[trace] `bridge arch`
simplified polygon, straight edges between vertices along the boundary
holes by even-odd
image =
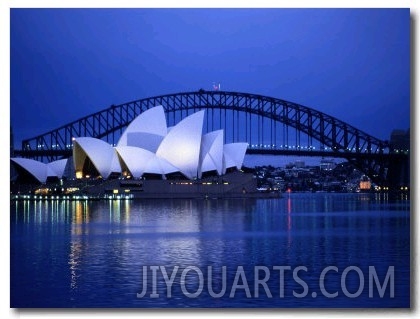
[[[164,107],[169,125],[174,124],[183,117],[201,109],[207,109],[207,116],[205,126],[205,131],[224,129],[227,142],[245,141],[250,144],[249,153],[263,153],[284,154],[293,153],[322,154],[334,157],[343,157],[354,163],[373,179],[382,180],[386,177],[385,155],[389,154],[389,144],[354,127],[336,118],[314,109],[292,102],[272,97],[247,93],[219,91],[200,91],[169,94],[145,98],[117,105],[113,105],[101,111],[91,114],[50,131],[22,142],[22,156],[36,158],[47,156],[49,160],[56,159],[61,155],[68,154],[72,146],[72,137],[88,136],[103,139],[115,145],[121,133],[134,118],[147,109],[160,104]]]

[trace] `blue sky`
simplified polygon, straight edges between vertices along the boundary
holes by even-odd
[[[220,82],[222,90],[255,93],[288,100],[314,108],[338,118],[381,139],[387,139],[394,128],[408,129],[410,124],[410,13],[408,9],[11,9],[11,75],[11,124],[14,130],[15,144],[19,147],[22,139],[32,137],[109,106],[156,95],[210,88],[214,81]]]

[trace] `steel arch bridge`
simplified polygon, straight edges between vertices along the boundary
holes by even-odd
[[[204,127],[205,131],[225,129],[225,142],[245,141],[249,143],[248,154],[269,154],[326,156],[346,158],[375,181],[384,184],[387,179],[387,171],[391,157],[395,156],[390,150],[388,142],[378,139],[336,118],[311,108],[281,99],[249,93],[218,91],[206,91],[202,89],[198,91],[163,95],[146,98],[117,105],[113,105],[106,109],[89,115],[38,136],[22,141],[22,150],[15,152],[23,157],[52,160],[71,155],[73,137],[89,136],[102,139],[115,145],[123,131],[134,118],[144,111],[157,105],[163,105],[167,118],[168,126],[176,124],[180,119],[201,109],[207,109]]]

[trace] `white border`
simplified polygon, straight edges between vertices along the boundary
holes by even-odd
[[[310,0],[296,0],[292,1],[278,0],[261,0],[257,1],[235,0],[208,0],[204,1],[170,0],[139,1],[127,0],[114,1],[110,0],[88,0],[75,0],[71,1],[65,0],[60,1],[52,0],[43,0],[34,2],[29,0],[10,0],[8,1],[3,1],[7,7],[12,8],[42,7],[87,8],[97,7],[104,8],[132,8],[137,7],[141,8],[172,7],[186,8],[193,7],[201,8],[220,7],[247,7],[252,8],[261,7],[272,8],[276,7],[289,8],[297,8],[301,7],[310,8],[324,8],[328,7],[343,8],[352,8],[356,7],[365,8],[394,8],[399,7],[412,8],[416,6],[415,1],[405,0],[395,1],[397,0],[368,0],[364,1],[358,0],[320,0],[316,1]]]
[[[254,2],[235,0],[189,1],[182,0],[172,1],[153,0],[145,1],[134,1],[122,0],[118,1],[100,0],[81,0],[65,1],[47,0],[41,1],[19,0],[13,1],[2,0],[0,4],[0,61],[1,65],[0,96],[2,115],[0,119],[0,126],[2,133],[0,140],[0,149],[8,150],[10,146],[9,138],[10,134],[10,12],[10,8],[37,7],[64,7],[68,8],[77,7],[85,8],[96,7],[124,7],[128,8],[139,7],[294,7],[335,7],[350,8],[355,7],[368,8],[372,7],[391,8],[398,7],[411,8],[411,14],[415,21],[414,26],[417,31],[418,23],[419,1],[399,0],[374,0],[354,0],[319,1],[304,0],[288,1],[260,0]],[[1,193],[4,211],[0,212],[1,231],[0,232],[4,258],[0,268],[1,278],[1,295],[0,318],[75,318],[79,319],[91,317],[95,315],[102,318],[136,318],[143,316],[164,317],[168,316],[181,318],[188,317],[217,317],[222,313],[230,317],[258,317],[263,316],[289,318],[301,318],[309,316],[316,318],[335,318],[340,317],[347,318],[351,317],[366,318],[370,316],[392,318],[397,317],[402,318],[418,316],[418,310],[411,311],[369,310],[352,311],[348,310],[326,311],[313,309],[309,310],[272,310],[250,309],[234,311],[228,309],[183,311],[179,310],[153,311],[100,311],[99,315],[97,311],[52,311],[48,312],[32,311],[19,311],[9,309],[10,301],[9,297],[10,289],[10,258],[9,205],[9,185],[8,181],[9,171],[9,152],[3,151],[2,164],[0,167],[0,174],[4,181]],[[414,304],[418,297],[418,270],[412,282],[415,286],[415,293],[411,297]],[[419,190],[413,190],[411,203],[413,214],[418,213],[412,208],[416,206],[414,202],[419,196]],[[417,169],[414,169],[414,161],[412,161],[412,183],[417,180]],[[417,269],[417,258],[418,252],[413,252],[414,260],[411,265],[412,269]],[[414,130],[414,122],[418,123],[418,110],[412,120],[410,129]],[[417,217],[412,228],[413,232],[419,229],[419,218]],[[412,154],[417,146],[417,136],[412,136],[413,145]],[[418,32],[413,30],[416,40],[411,44],[417,47]],[[419,92],[419,85],[417,81],[411,91]],[[418,74],[418,62],[413,73]],[[418,237],[412,235],[412,245]],[[412,111],[417,107],[413,104]]]

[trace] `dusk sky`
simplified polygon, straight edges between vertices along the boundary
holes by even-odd
[[[210,90],[213,82],[221,82],[221,90],[255,93],[292,101],[327,113],[381,139],[388,139],[393,129],[408,129],[410,125],[410,11],[406,9],[11,9],[11,120],[16,146],[20,149],[21,139],[30,138],[92,113],[116,104],[157,95],[197,90],[203,88]]]

